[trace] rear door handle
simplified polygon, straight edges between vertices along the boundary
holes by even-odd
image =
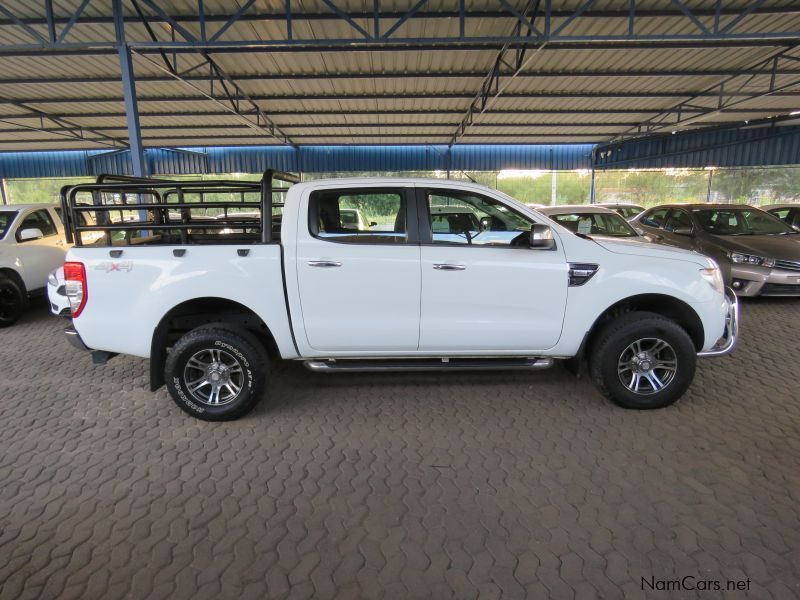
[[[314,267],[321,267],[326,268],[337,267],[341,267],[342,263],[338,261],[324,260],[312,260],[308,261],[308,265]]]
[[[434,263],[433,268],[437,270],[454,271],[462,271],[466,269],[466,266],[462,264]]]

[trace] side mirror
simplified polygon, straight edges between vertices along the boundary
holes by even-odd
[[[690,227],[678,227],[673,229],[672,233],[676,235],[686,236],[693,237],[693,229]]]
[[[38,228],[26,228],[28,229],[21,230],[18,235],[17,238],[19,242],[24,242],[34,240],[42,239],[44,236],[43,232]]]
[[[377,222],[373,222],[375,221],[369,223],[370,228],[371,227],[373,227],[377,226]]]
[[[531,228],[530,237],[530,247],[539,250],[553,250],[555,247],[555,240],[550,226],[542,224],[533,224]]]
[[[482,230],[490,230],[491,228],[492,222],[491,217],[485,216],[487,217],[482,217],[480,220],[480,226]]]

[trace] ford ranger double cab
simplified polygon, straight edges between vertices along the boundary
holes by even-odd
[[[7,327],[14,324],[21,316],[31,297],[44,292],[48,277],[52,270],[63,264],[67,248],[65,242],[65,232],[55,206],[39,204],[0,206],[0,327]]]
[[[601,394],[625,408],[647,409],[668,406],[684,393],[694,377],[697,356],[726,355],[736,343],[738,305],[734,294],[724,288],[717,264],[700,254],[629,239],[608,239],[573,233],[501,192],[468,182],[390,178],[356,178],[299,182],[294,176],[268,171],[260,182],[139,180],[125,183],[83,184],[62,190],[70,248],[64,270],[73,320],[65,335],[101,364],[117,353],[149,358],[152,391],[166,385],[177,406],[201,420],[228,420],[247,414],[265,393],[272,360],[300,360],[313,372],[461,369],[544,369],[561,359],[573,373],[588,372]],[[347,213],[358,209],[370,226],[360,228]],[[81,242],[86,233],[96,236],[91,244]]]

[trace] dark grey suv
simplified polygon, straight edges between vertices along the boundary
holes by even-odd
[[[800,234],[785,223],[765,211],[745,205],[715,204],[689,204],[685,205],[666,205],[649,209],[630,222],[635,228],[656,238],[655,242],[696,251],[713,258],[719,265],[728,284],[741,296],[800,296]]]

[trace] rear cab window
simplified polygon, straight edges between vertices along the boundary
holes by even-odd
[[[318,190],[311,193],[309,201],[309,231],[316,238],[332,242],[366,244],[401,244],[410,242],[409,213],[408,197],[412,192],[404,188],[362,188],[352,189]]]

